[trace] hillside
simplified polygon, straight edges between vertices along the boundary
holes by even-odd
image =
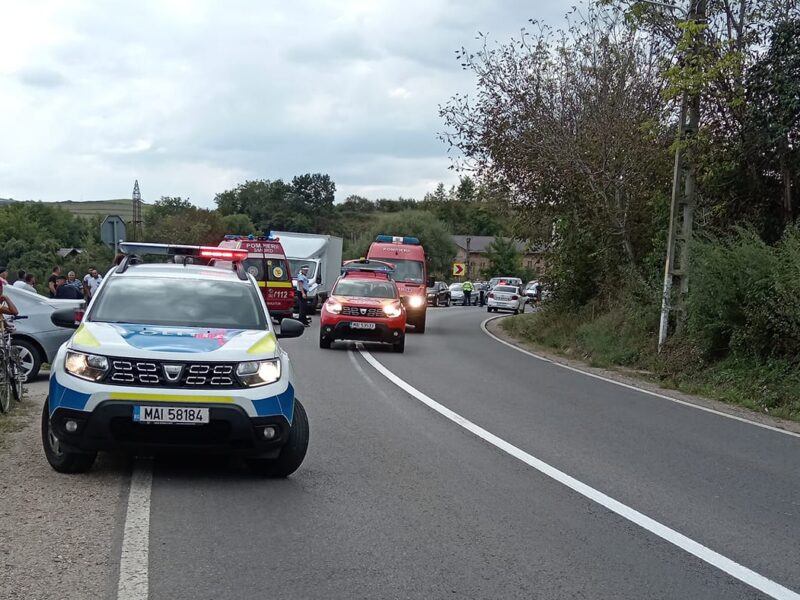
[[[66,210],[77,216],[84,217],[89,217],[113,215],[118,215],[127,223],[133,222],[133,201],[130,199],[109,199],[111,200],[87,201],[76,201],[48,202],[42,203],[49,205],[58,207]],[[142,218],[149,207],[146,203],[142,203]]]

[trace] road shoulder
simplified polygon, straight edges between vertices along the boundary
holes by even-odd
[[[46,381],[37,381],[30,385],[24,402],[9,415],[0,415],[0,420],[9,420],[0,443],[0,587],[3,600],[88,599],[113,597],[116,584],[112,579],[119,558],[115,548],[115,528],[128,470],[120,459],[101,455],[91,473],[73,476],[58,474],[47,464],[41,448],[39,421],[47,389]]]
[[[650,393],[659,394],[675,400],[711,410],[762,425],[794,433],[800,435],[800,423],[777,418],[741,407],[702,397],[683,393],[672,389],[662,387],[658,384],[620,369],[612,369],[592,367],[583,362],[563,357],[543,347],[513,337],[500,326],[500,322],[506,317],[498,317],[487,320],[485,327],[489,334],[517,348],[534,354],[551,362],[584,372],[591,375],[604,378],[624,385],[631,386]]]

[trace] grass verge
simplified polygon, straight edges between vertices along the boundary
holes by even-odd
[[[500,322],[503,330],[517,340],[534,344],[568,358],[581,360],[594,367],[634,369],[647,379],[654,381],[665,387],[741,406],[777,417],[800,421],[800,369],[785,360],[762,361],[755,358],[730,356],[711,362],[704,359],[701,352],[685,340],[674,340],[661,355],[657,353],[654,316],[659,313],[643,309],[636,310],[616,308],[598,315],[588,308],[568,313],[550,308],[536,313],[511,317]]]

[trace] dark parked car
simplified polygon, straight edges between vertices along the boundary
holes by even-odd
[[[448,285],[444,282],[440,281],[436,281],[432,287],[427,288],[427,304],[434,306],[449,306],[451,302],[451,294]]]

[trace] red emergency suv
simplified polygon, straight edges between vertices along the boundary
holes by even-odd
[[[395,269],[392,276],[396,283],[408,314],[408,324],[413,326],[416,333],[424,333],[426,325],[427,297],[427,288],[433,286],[433,281],[428,281],[424,249],[417,238],[379,235],[371,245],[367,255],[368,259],[388,262],[394,265]]]
[[[388,263],[364,259],[365,260],[344,262],[343,273],[337,280],[329,298],[323,305],[320,318],[320,348],[328,349],[335,340],[353,340],[388,343],[392,345],[395,352],[404,353],[406,318],[406,311],[401,300],[399,290],[392,277],[394,266]]]
[[[274,237],[230,235],[226,235],[219,247],[234,249],[248,250],[247,258],[242,263],[246,271],[254,276],[265,300],[271,317],[278,320],[285,317],[292,318],[295,301],[295,296],[289,264],[279,238]]]

